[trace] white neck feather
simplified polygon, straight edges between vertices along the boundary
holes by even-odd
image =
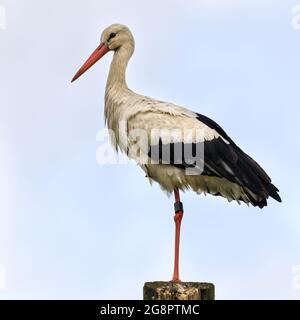
[[[124,46],[115,51],[111,64],[109,73],[106,86],[106,93],[113,87],[117,87],[120,89],[127,89],[126,78],[126,70],[128,62],[133,52],[133,50],[130,46],[126,47]]]
[[[106,85],[105,96],[105,110],[104,108],[105,119],[107,123],[109,128],[116,129],[119,116],[120,108],[118,108],[122,105],[122,101],[124,97],[124,94],[132,92],[128,88],[126,82],[126,70],[128,62],[133,53],[134,49],[132,45],[126,45],[128,46],[123,46],[114,52],[113,60],[112,60],[108,77]]]

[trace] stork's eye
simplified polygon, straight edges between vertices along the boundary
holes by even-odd
[[[116,36],[116,33],[112,32],[109,37],[108,40],[109,41]]]

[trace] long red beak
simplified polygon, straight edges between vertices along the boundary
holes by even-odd
[[[106,44],[102,43],[101,43],[97,48],[91,55],[78,71],[75,75],[71,81],[72,82],[73,82],[77,79],[90,68],[100,59],[110,50]]]

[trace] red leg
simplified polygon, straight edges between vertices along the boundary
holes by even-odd
[[[174,218],[175,224],[175,252],[174,267],[174,271],[173,275],[172,282],[179,282],[181,281],[179,277],[179,253],[180,237],[180,233],[181,223],[183,216],[183,207],[181,202],[180,201],[180,197],[178,188],[177,187],[174,191],[175,199],[175,205],[174,203],[175,209],[175,214]]]

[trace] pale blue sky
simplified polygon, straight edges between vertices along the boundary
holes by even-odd
[[[0,86],[1,90],[0,145],[0,271],[0,298],[56,298],[129,299],[142,297],[142,285],[146,281],[171,279],[173,260],[173,199],[168,199],[155,184],[152,188],[138,167],[131,165],[99,165],[96,161],[97,142],[96,134],[103,126],[103,95],[111,54],[107,56],[77,82],[71,85],[70,80],[81,64],[98,44],[102,29],[115,22],[127,24],[136,38],[136,51],[129,65],[127,80],[130,87],[137,92],[188,107],[217,121],[239,145],[265,168],[281,191],[283,204],[270,200],[268,207],[263,210],[227,203],[224,199],[187,193],[181,196],[186,209],[182,227],[181,270],[183,280],[214,282],[218,299],[300,298],[300,289],[291,270],[300,264],[299,164],[299,118],[300,31],[292,28],[292,9],[298,1],[232,1],[210,0],[164,1],[28,0],[0,0],[6,11],[6,30],[0,30]]]

